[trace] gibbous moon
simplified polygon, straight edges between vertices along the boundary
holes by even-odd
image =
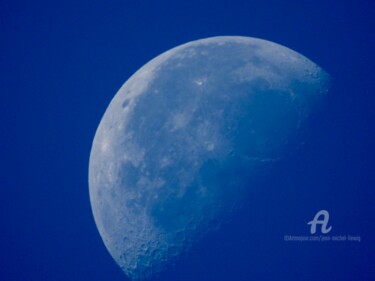
[[[267,41],[253,38],[228,36],[211,38],[190,42],[167,51],[149,62],[137,71],[121,88],[110,103],[97,129],[90,156],[89,175],[90,198],[96,225],[107,249],[126,275],[133,280],[145,280],[163,269],[218,224],[238,204],[248,191],[254,188],[249,182],[262,170],[266,169],[283,156],[287,143],[297,135],[303,122],[326,94],[328,75],[317,65],[305,57],[283,46]]]

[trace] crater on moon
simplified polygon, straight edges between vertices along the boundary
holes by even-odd
[[[228,37],[210,38],[191,42],[172,49],[155,58],[140,69],[122,86],[109,105],[96,132],[90,156],[89,173],[90,198],[95,221],[101,236],[109,252],[128,277],[134,280],[143,280],[162,270],[165,266],[191,247],[200,237],[212,229],[245,195],[247,191],[255,187],[249,184],[261,169],[266,169],[282,156],[286,145],[300,130],[301,124],[324,96],[327,90],[328,75],[318,66],[303,56],[285,47],[268,41],[246,37]]]

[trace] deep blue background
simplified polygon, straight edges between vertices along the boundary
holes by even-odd
[[[332,77],[332,87],[324,108],[311,118],[304,139],[305,144],[278,164],[254,189],[246,207],[238,212],[236,219],[198,245],[174,267],[166,271],[159,280],[375,280],[375,163],[375,112],[374,107],[375,69],[375,2],[370,0],[334,1],[303,0],[293,1],[248,0],[214,1],[96,1],[37,1],[2,0],[0,4],[0,269],[0,280],[8,281],[75,280],[127,280],[106,250],[96,229],[90,207],[87,178],[89,154],[95,131],[108,104],[118,89],[138,68],[157,55],[173,47],[192,40],[219,35],[239,35],[257,37],[280,43],[303,54],[323,67]],[[332,234],[356,234],[362,237],[362,243],[299,244],[283,242],[283,234],[308,235],[309,230],[306,224],[319,209],[328,209],[331,216]]]

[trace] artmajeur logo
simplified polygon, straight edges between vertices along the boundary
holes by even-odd
[[[334,236],[325,235],[332,231],[332,227],[329,222],[330,216],[329,212],[326,210],[319,210],[315,215],[312,220],[307,223],[307,225],[310,225],[310,231],[311,235],[284,235],[284,241],[313,242],[327,242],[334,241],[334,242],[338,241],[361,242],[361,237],[358,235],[332,235]],[[320,233],[316,234],[319,229]]]
[[[321,232],[324,234],[326,234],[332,230],[332,229],[331,225],[327,230],[327,226],[329,219],[329,215],[328,211],[324,210],[320,210],[315,216],[313,220],[307,223],[312,226],[310,231],[312,235],[316,233],[316,228],[317,224],[320,224],[321,226]],[[319,220],[319,219],[322,215],[323,216],[323,220]]]

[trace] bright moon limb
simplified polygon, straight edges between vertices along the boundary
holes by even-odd
[[[287,142],[299,132],[301,124],[324,96],[327,90],[328,75],[317,65],[303,56],[285,47],[268,41],[247,37],[228,37],[210,38],[191,42],[172,49],[155,58],[140,69],[124,84],[115,96],[106,111],[97,130],[90,155],[89,176],[90,198],[95,221],[101,236],[109,252],[128,277],[134,280],[146,279],[161,271],[202,236],[213,228],[213,222],[221,220],[253,186],[249,186],[249,180],[257,175],[259,169],[265,169],[282,157]]]

